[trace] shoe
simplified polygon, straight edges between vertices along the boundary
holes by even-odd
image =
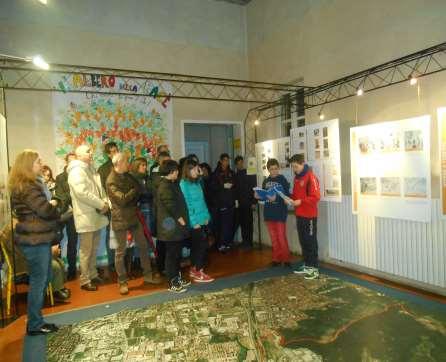
[[[90,283],[85,284],[81,286],[81,289],[88,291],[97,291],[97,289],[98,289],[96,285],[95,285],[90,282]]]
[[[202,268],[201,270],[197,272],[196,276],[193,277],[193,281],[199,283],[207,283],[215,281],[213,280],[215,279],[211,277],[202,271],[204,270]]]
[[[122,295],[127,295],[129,293],[128,286],[127,282],[121,282],[123,283],[119,283],[119,293]]]
[[[284,261],[283,266],[287,268],[291,268],[291,263],[289,262],[285,262]]]
[[[271,267],[275,267],[280,266],[280,262],[278,262],[274,261],[270,263]]]
[[[218,247],[218,251],[222,253],[224,253],[228,250],[227,249],[225,245],[222,245]]]
[[[92,283],[96,285],[99,285],[104,284],[104,280],[98,276],[94,278],[91,280],[91,284]]]
[[[320,278],[319,277],[319,270],[316,268],[308,268],[310,269],[304,277],[304,279],[308,280],[312,280]]]
[[[182,293],[187,291],[187,289],[180,284],[178,283],[176,284],[171,284],[168,289],[168,291],[175,293]]]
[[[193,279],[200,276],[199,272],[195,267],[191,267],[189,271],[189,277]]]
[[[47,323],[43,325],[38,329],[36,330],[27,330],[27,335],[31,336],[42,335],[50,333],[56,332],[60,329],[54,324],[49,324]]]
[[[295,274],[307,274],[307,272],[308,272],[310,268],[306,266],[305,265],[304,263],[303,265],[302,265],[297,269],[292,272]]]
[[[162,281],[160,277],[156,274],[152,274],[152,275],[144,277],[144,284],[154,284],[156,285],[162,283]]]
[[[69,298],[69,295],[62,290],[57,290],[59,291],[54,291],[53,294],[54,301],[57,303],[62,303],[66,302]]]
[[[180,277],[178,281],[179,283],[182,287],[186,287],[190,285],[191,285],[191,281],[187,280],[185,280]]]
[[[63,291],[68,297],[68,299],[71,295],[71,290],[67,288],[66,289],[65,287],[60,290]]]

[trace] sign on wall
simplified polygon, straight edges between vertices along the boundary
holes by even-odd
[[[53,107],[55,127],[57,165],[62,169],[64,156],[80,145],[86,143],[92,146],[94,153],[94,162],[96,167],[104,162],[103,145],[110,141],[116,142],[120,150],[126,151],[132,156],[142,156],[150,159],[155,153],[157,145],[170,143],[173,115],[171,102],[164,103],[160,98],[117,95],[66,93],[68,94],[56,93],[53,96]]]
[[[439,139],[440,161],[440,184],[441,194],[440,192],[441,198],[441,213],[443,218],[446,218],[446,108],[438,108],[438,129]]]
[[[359,127],[350,128],[352,191],[353,212],[366,215],[428,222],[431,218],[430,202],[431,196],[430,139],[430,115],[398,121],[382,123]]]
[[[288,137],[283,138],[275,139],[262,142],[256,144],[257,173],[258,177],[258,184],[261,185],[263,181],[263,179],[269,176],[269,173],[266,166],[269,159],[273,158],[278,160],[280,169],[280,173],[284,175],[292,185],[292,173],[289,166],[289,161],[291,149],[290,138]]]
[[[321,192],[321,201],[341,202],[342,194],[340,151],[339,126],[339,120],[335,119],[329,121],[311,124],[291,130],[291,144],[292,154],[303,154],[309,165],[319,180]]]

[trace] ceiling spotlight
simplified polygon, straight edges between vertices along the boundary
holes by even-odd
[[[47,5],[47,0],[39,0],[37,1],[44,5]]]
[[[260,122],[257,118],[254,122],[254,125],[257,126],[261,123]]]
[[[325,116],[322,112],[318,112],[320,113],[317,115],[319,115],[319,119],[322,120],[326,119],[325,118]]]
[[[410,78],[409,82],[411,86],[416,85],[418,81],[416,77],[412,76],[410,76]]]
[[[45,70],[48,70],[49,68],[49,64],[39,55],[32,57],[32,61],[35,66]]]
[[[364,93],[363,89],[361,88],[360,87],[357,91],[357,96],[362,96]]]

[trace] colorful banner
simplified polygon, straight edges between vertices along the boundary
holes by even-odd
[[[149,159],[155,154],[157,146],[161,144],[171,144],[172,126],[173,115],[171,101],[165,102],[159,98],[135,96],[71,93],[69,94],[53,93],[53,107],[55,127],[57,165],[62,169],[64,162],[63,158],[66,154],[75,150],[77,146],[87,143],[92,146],[94,154],[94,162],[96,167],[104,162],[103,145],[108,142],[113,141],[117,143],[120,150],[127,152],[133,157],[143,156]]]
[[[440,184],[441,194],[440,192],[441,198],[441,214],[443,218],[446,218],[446,108],[438,108],[438,127],[439,139],[440,161]]]

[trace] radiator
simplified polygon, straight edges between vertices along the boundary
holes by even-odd
[[[342,203],[327,203],[329,257],[338,260],[432,285],[446,288],[446,220],[440,220],[440,199],[432,199],[432,223],[425,223],[358,215],[352,215],[352,209],[351,196],[344,196]]]

